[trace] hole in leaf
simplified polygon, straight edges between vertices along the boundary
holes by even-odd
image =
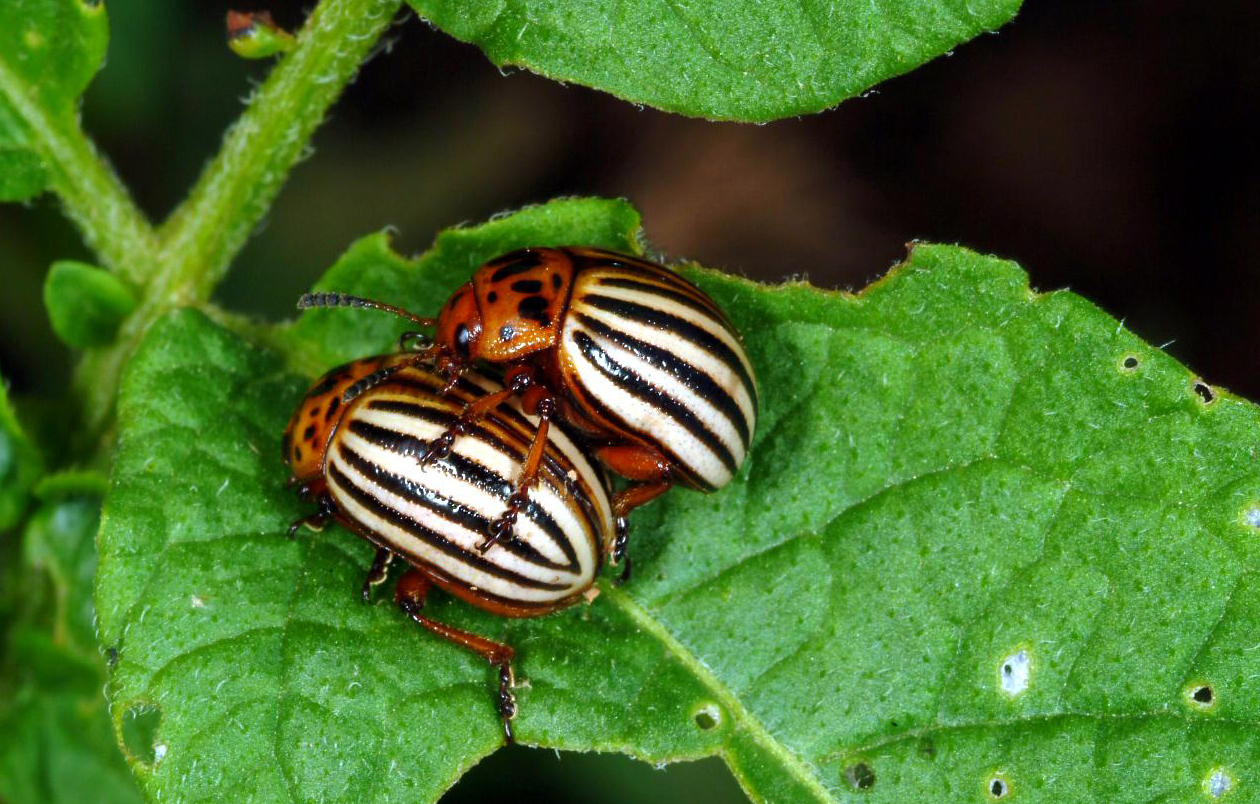
[[[871,788],[875,784],[876,778],[873,770],[866,762],[859,762],[845,769],[844,774],[851,787],[856,790],[866,790]]]
[[[1214,690],[1211,685],[1200,681],[1196,681],[1184,688],[1183,693],[1187,702],[1192,707],[1199,710],[1209,710],[1214,708],[1217,700]]]
[[[988,791],[991,798],[996,799],[1002,799],[1008,796],[1010,791],[1009,785],[1002,778],[994,777],[988,781]]]
[[[1013,697],[1021,694],[1029,687],[1031,670],[1031,660],[1027,650],[1021,649],[1004,657],[1000,665],[999,672],[1001,689],[1006,694]]]
[[[694,722],[701,730],[708,731],[713,729],[720,725],[722,718],[722,713],[720,708],[716,704],[708,703],[694,710],[693,715]]]
[[[1218,799],[1232,791],[1236,783],[1234,777],[1226,768],[1218,766],[1210,770],[1203,780],[1202,785],[1204,792],[1213,799]]]
[[[1216,398],[1213,389],[1207,384],[1200,380],[1196,380],[1193,386],[1193,390],[1201,399],[1204,404],[1211,404]]]
[[[1140,360],[1135,354],[1128,354],[1123,356],[1120,362],[1120,369],[1127,372],[1135,371],[1140,365]]]
[[[154,765],[165,753],[165,746],[161,746],[160,756],[155,740],[161,717],[161,708],[147,702],[137,702],[130,705],[123,715],[122,728],[123,743],[126,750],[136,761],[146,765]]]

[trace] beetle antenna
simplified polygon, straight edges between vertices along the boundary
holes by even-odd
[[[397,373],[434,356],[436,350],[430,349],[416,353],[411,357],[397,364],[385,367],[365,376],[348,387],[342,395],[342,403],[347,404],[370,389],[381,384]]]
[[[435,319],[421,317],[399,307],[378,301],[347,294],[335,292],[304,293],[297,302],[297,309],[305,309],[321,307],[351,307],[376,309],[405,318],[421,326],[431,327],[436,325]]]

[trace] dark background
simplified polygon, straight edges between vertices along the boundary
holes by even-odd
[[[911,238],[955,242],[1021,262],[1037,289],[1071,288],[1096,302],[1152,344],[1162,345],[1213,384],[1259,399],[1260,281],[1249,246],[1258,224],[1256,132],[1246,114],[1258,102],[1260,5],[1248,0],[1202,3],[1144,0],[1063,2],[1028,0],[1017,21],[831,112],[759,126],[707,123],[638,108],[582,87],[564,86],[516,70],[503,76],[473,47],[453,41],[410,16],[397,25],[314,139],[314,156],[297,170],[217,295],[226,305],[273,319],[290,315],[293,301],[355,237],[392,224],[403,252],[423,250],[439,228],[560,195],[626,196],[642,211],[648,238],[663,252],[766,280],[805,276],[822,287],[859,288],[901,259]],[[237,59],[223,43],[225,9],[269,8],[289,28],[301,22],[305,2],[133,2],[110,3],[113,37],[107,66],[85,97],[84,122],[147,213],[159,220],[181,199],[267,65]],[[25,207],[0,206],[0,363],[18,395],[55,393],[67,379],[72,357],[55,343],[39,301],[43,273],[54,258],[90,258],[47,196]],[[742,799],[716,759],[659,773],[635,762],[516,750],[486,760],[447,799],[465,801],[510,789],[564,801]]]

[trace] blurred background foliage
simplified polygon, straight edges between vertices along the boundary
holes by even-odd
[[[403,253],[423,249],[439,228],[561,195],[626,196],[640,209],[652,244],[665,253],[768,281],[802,276],[823,287],[859,288],[901,259],[911,238],[953,242],[1022,261],[1039,289],[1072,287],[1215,383],[1256,400],[1260,395],[1254,355],[1260,344],[1260,279],[1249,247],[1260,217],[1255,136],[1247,121],[1258,100],[1260,5],[1240,0],[1203,5],[1177,0],[1029,0],[1014,23],[826,114],[756,126],[684,119],[520,72],[500,73],[474,47],[456,42],[409,15],[401,19],[314,138],[315,157],[299,167],[217,295],[227,307],[273,319],[290,316],[294,300],[356,237],[389,224]],[[242,61],[224,43],[225,11],[267,8],[284,27],[297,28],[308,2],[112,2],[109,61],[85,96],[86,127],[152,219],[161,219],[182,198],[269,63]],[[93,259],[47,195],[25,206],[0,205],[0,362],[19,402],[58,393],[68,380],[73,358],[54,336],[40,300],[44,274],[55,259]],[[514,790],[546,792],[551,801],[744,800],[718,760],[679,766],[662,775],[624,759],[531,754],[515,749],[494,755],[460,783],[445,800],[470,801],[501,792],[506,773]]]

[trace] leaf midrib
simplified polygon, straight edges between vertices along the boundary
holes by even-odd
[[[827,804],[837,801],[822,783],[818,771],[775,737],[765,725],[745,707],[743,703],[728,686],[721,682],[716,675],[699,657],[680,642],[645,608],[623,591],[608,581],[600,581],[600,589],[609,601],[624,613],[645,632],[659,641],[674,658],[715,696],[736,724],[744,729],[757,744],[778,760],[783,770],[812,794],[817,801]]]

